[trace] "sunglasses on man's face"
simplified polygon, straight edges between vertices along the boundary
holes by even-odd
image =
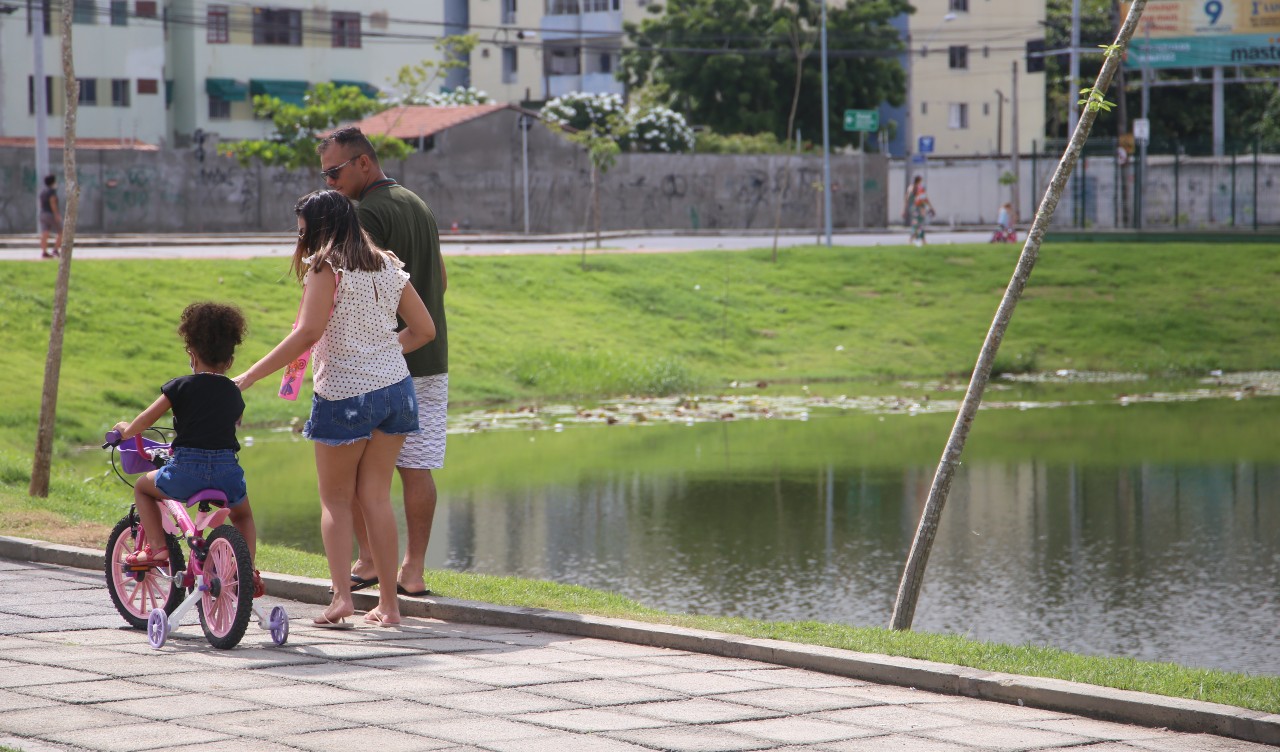
[[[349,159],[345,162],[336,166],[320,171],[321,179],[336,180],[342,169],[360,156],[358,155]]]

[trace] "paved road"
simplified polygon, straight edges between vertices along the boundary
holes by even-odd
[[[290,239],[283,235],[277,240],[261,237],[250,239],[227,238],[224,243],[210,244],[202,241],[183,246],[181,238],[167,238],[164,245],[151,244],[145,238],[132,245],[127,238],[111,245],[78,245],[74,252],[76,259],[167,258],[242,258],[268,256],[287,257],[293,249]],[[588,242],[588,253],[651,252],[679,252],[699,250],[741,250],[771,247],[772,237],[767,235],[749,235],[697,236],[661,234],[657,235],[605,237],[601,252],[594,249],[594,241]],[[582,243],[569,238],[537,239],[526,240],[517,236],[494,236],[473,238],[445,236],[441,237],[446,256],[469,255],[572,254],[581,253]],[[850,246],[907,245],[907,232],[895,232],[833,235],[833,244]],[[990,235],[989,231],[934,232],[929,237],[932,244],[965,243],[985,243]],[[16,241],[0,246],[0,260],[39,260],[38,245],[19,245]],[[783,235],[779,242],[781,248],[814,244],[816,237],[807,235]]]
[[[886,686],[761,663],[580,637],[410,618],[399,629],[361,628],[341,632],[305,626],[321,607],[283,601],[294,622],[289,644],[276,648],[254,624],[237,650],[211,649],[194,623],[181,627],[161,651],[151,650],[142,632],[123,628],[97,572],[0,559],[0,744],[31,752],[58,750],[128,751],[180,747],[190,752],[375,750],[379,752],[422,750],[513,752],[614,752],[737,750],[955,752],[1076,748],[1094,752],[1261,752],[1268,747],[1233,740],[1094,721],[1059,713]]]

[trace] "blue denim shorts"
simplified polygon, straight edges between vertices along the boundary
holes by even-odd
[[[243,471],[233,450],[209,450],[185,447],[179,447],[174,450],[172,459],[156,472],[155,486],[169,498],[184,501],[200,491],[213,488],[222,491],[229,501],[228,506],[237,506],[247,497],[247,488]]]
[[[411,377],[406,377],[401,382],[357,396],[333,401],[314,395],[311,416],[302,429],[304,437],[330,446],[340,446],[371,439],[374,429],[390,435],[407,435],[418,431],[418,405]]]

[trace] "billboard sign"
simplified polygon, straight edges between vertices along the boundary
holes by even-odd
[[[1180,68],[1249,65],[1280,65],[1280,0],[1157,0],[1148,3],[1129,48],[1126,63],[1129,68]],[[1130,3],[1124,3],[1126,14]]]

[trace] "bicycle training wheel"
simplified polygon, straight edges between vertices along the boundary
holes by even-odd
[[[165,535],[165,543],[169,553],[169,564],[151,568],[142,572],[125,571],[122,566],[124,556],[137,548],[136,531],[142,529],[133,515],[126,515],[115,526],[108,539],[104,566],[106,583],[114,605],[122,616],[134,629],[146,629],[152,609],[161,607],[167,613],[172,613],[182,602],[184,594],[181,584],[172,580],[172,572],[184,569],[184,560],[179,543],[173,535]]]
[[[208,539],[208,548],[203,570],[207,589],[197,603],[200,621],[206,638],[210,644],[219,649],[231,649],[241,641],[251,618],[253,586],[252,577],[252,564],[247,543],[239,531],[227,524],[214,530]]]

